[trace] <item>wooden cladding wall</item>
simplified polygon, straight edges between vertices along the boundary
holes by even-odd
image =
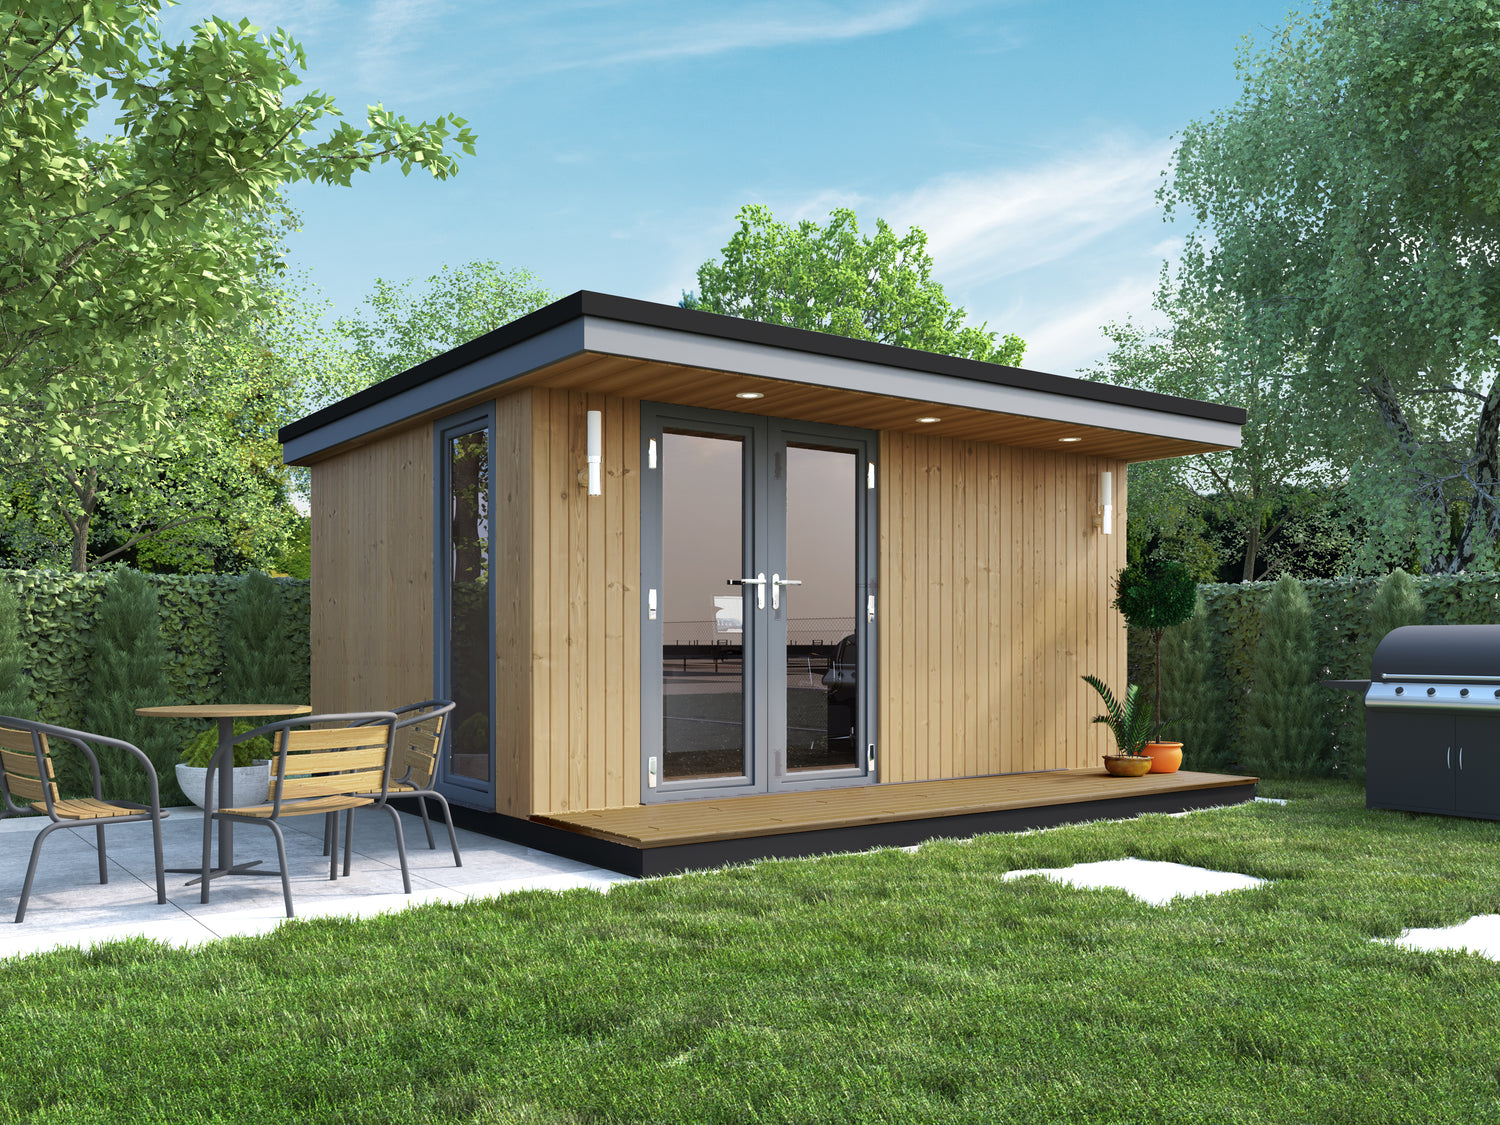
[[[513,816],[638,805],[640,788],[640,412],[638,400],[538,388],[517,393],[529,396],[530,428],[530,629],[529,776],[515,778],[525,784],[530,806]],[[586,468],[586,411],[603,411],[603,496],[589,497],[577,474]],[[521,713],[501,707],[501,716]]]
[[[311,689],[314,711],[328,713],[391,708],[433,696],[433,455],[431,427],[426,425],[387,437],[312,465],[311,568]]]
[[[1092,672],[1120,692],[1126,679],[1125,628],[1110,604],[1114,576],[1125,563],[1124,521],[1126,466],[1122,461],[887,431],[881,438],[880,554],[880,781],[910,781],[1092,766],[1109,745],[1107,731],[1088,721],[1100,708],[1081,675]],[[1116,518],[1113,535],[1105,536],[1092,525],[1101,471],[1112,470]]]

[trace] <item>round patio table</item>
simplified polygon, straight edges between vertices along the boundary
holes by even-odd
[[[233,742],[233,720],[243,718],[265,718],[311,714],[311,706],[296,704],[210,704],[143,707],[135,710],[137,715],[148,717],[201,719],[213,719],[218,721],[218,750],[222,751]],[[222,819],[219,824],[218,864],[209,872],[209,879],[225,875],[279,875],[279,872],[250,870],[263,862],[258,860],[236,865],[234,861],[233,842],[233,823]],[[221,809],[234,807],[232,768],[219,769],[217,807]],[[199,878],[188,881],[187,886],[201,881],[202,867],[183,869],[166,869],[175,873],[197,874]]]

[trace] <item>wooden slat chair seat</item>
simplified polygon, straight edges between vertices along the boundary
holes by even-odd
[[[209,903],[211,880],[217,875],[211,864],[212,825],[215,820],[265,824],[272,830],[277,849],[287,917],[295,917],[281,820],[286,817],[321,814],[332,820],[330,880],[338,878],[338,812],[344,812],[346,840],[343,875],[349,875],[354,808],[381,804],[390,776],[396,715],[390,711],[306,716],[271,723],[238,736],[211,759],[205,781],[211,793],[215,770],[229,766],[234,744],[262,735],[272,739],[274,770],[266,800],[252,805],[227,807],[204,815],[201,902]],[[399,817],[389,808],[396,825],[397,844],[405,892],[412,893]]]
[[[87,821],[95,826],[101,885],[109,882],[104,827],[115,824],[148,821],[152,824],[158,904],[166,904],[161,822],[167,815],[160,808],[158,776],[147,755],[130,743],[87,732],[11,717],[0,717],[0,797],[4,797],[0,817],[41,813],[53,821],[39,832],[33,845],[15,920],[18,924],[24,920],[43,842],[53,831]],[[149,781],[150,805],[104,799],[98,760],[89,744],[117,747],[134,756],[143,767]],[[91,769],[93,797],[62,798],[58,790],[53,760],[53,739],[66,741],[79,748]]]
[[[429,798],[439,802],[445,821],[456,866],[463,866],[449,805],[444,795],[433,788],[448,718],[456,704],[446,700],[428,700],[397,708],[394,712],[399,718],[396,726],[392,773],[386,792],[387,796],[412,797],[416,799],[430,849],[435,850],[435,841],[426,803]],[[324,855],[329,854],[333,826],[325,823]]]

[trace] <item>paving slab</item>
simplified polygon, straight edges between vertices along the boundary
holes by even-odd
[[[1477,915],[1455,926],[1434,928],[1418,928],[1405,931],[1397,938],[1377,940],[1411,949],[1425,951],[1464,951],[1474,953],[1492,960],[1500,961],[1500,914]]]
[[[150,824],[132,823],[105,828],[109,883],[100,885],[95,828],[81,825],[54,832],[45,840],[25,922],[12,923],[33,842],[49,821],[42,817],[0,819],[0,959],[62,947],[87,948],[99,942],[144,937],[181,947],[232,936],[269,934],[286,920],[273,837],[268,827],[235,825],[235,861],[260,860],[270,875],[225,877],[212,881],[209,904],[201,903],[199,887],[186,885],[192,875],[167,873],[167,904],[157,904]],[[351,876],[329,881],[321,816],[283,821],[294,905],[298,917],[368,917],[430,903],[462,903],[522,890],[607,889],[632,877],[461,829],[457,833],[464,866],[456,868],[442,821],[434,825],[435,850],[428,848],[419,816],[400,813],[413,892],[404,894],[391,814],[380,810],[356,809]],[[201,862],[202,812],[192,806],[171,809],[163,824],[163,850],[167,867],[192,867]]]
[[[1135,897],[1152,905],[1167,905],[1179,897],[1194,897],[1260,886],[1269,881],[1251,876],[1162,861],[1150,861],[1129,857],[1123,859],[1080,864],[1065,868],[1047,869],[1041,868],[1010,871],[1002,877],[1008,880],[1037,874],[1075,886],[1095,889],[1110,888],[1123,890]]]

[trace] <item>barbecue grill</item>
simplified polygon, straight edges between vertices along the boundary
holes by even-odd
[[[1500,820],[1500,625],[1405,626],[1391,631],[1377,646],[1372,660],[1371,679],[1365,693],[1366,723],[1367,807]]]

